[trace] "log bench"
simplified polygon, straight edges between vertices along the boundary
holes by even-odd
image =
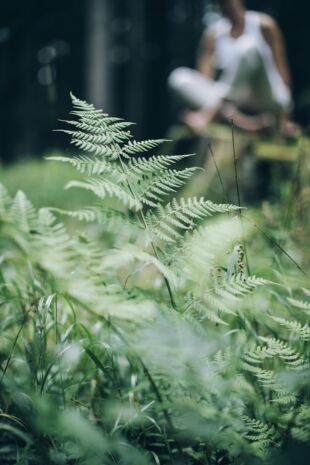
[[[290,179],[294,171],[300,149],[300,143],[297,139],[292,141],[273,136],[268,137],[254,133],[250,133],[234,128],[234,141],[237,164],[238,181],[242,202],[252,202],[259,201],[265,198],[276,197],[281,194],[281,187],[285,179]],[[236,202],[236,196],[232,134],[232,129],[229,125],[217,124],[212,124],[204,134],[197,136],[185,125],[177,125],[170,128],[166,138],[173,141],[162,147],[163,153],[196,153],[196,158],[192,163],[205,169],[200,170],[186,187],[181,195],[204,195],[215,200],[223,201],[223,190],[219,178],[217,170],[219,171],[230,201]],[[210,153],[210,146],[212,150],[213,157]]]

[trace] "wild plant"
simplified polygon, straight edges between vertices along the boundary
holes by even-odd
[[[309,292],[302,276],[298,281],[299,289],[280,280],[272,281],[248,274],[243,243],[255,230],[240,221],[240,206],[217,204],[203,198],[172,197],[196,169],[174,167],[189,155],[147,154],[160,146],[163,140],[133,141],[128,122],[110,116],[72,95],[74,109],[65,132],[83,153],[72,157],[54,156],[50,160],[72,164],[85,178],[71,181],[66,188],[78,188],[93,192],[96,203],[77,212],[45,208],[36,211],[21,191],[12,199],[2,185],[0,192],[0,297],[2,328],[1,344],[0,449],[1,463],[50,464],[238,464],[267,462],[290,442],[305,443],[310,441],[309,420]],[[86,229],[70,232],[55,216],[61,215],[91,224]]]

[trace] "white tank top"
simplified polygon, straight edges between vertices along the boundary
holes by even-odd
[[[255,43],[265,63],[265,66],[271,87],[274,92],[283,94],[282,99],[289,100],[289,91],[277,69],[273,58],[271,49],[262,34],[260,20],[260,14],[253,11],[247,11],[245,14],[245,21],[244,32],[237,38],[231,37],[231,24],[226,18],[222,18],[211,26],[215,34],[215,67],[219,69],[226,69],[234,60],[235,54],[239,46],[238,39],[242,38],[244,41],[244,36],[248,36],[251,41],[255,40]]]

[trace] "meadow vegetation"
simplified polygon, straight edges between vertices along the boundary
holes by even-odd
[[[0,462],[5,465],[78,464],[90,465],[199,464],[203,465],[228,464],[297,463],[296,450],[301,461],[310,441],[310,409],[309,394],[310,292],[308,278],[309,257],[305,243],[310,218],[306,206],[309,194],[305,175],[306,154],[302,153],[292,188],[287,188],[284,206],[265,204],[260,212],[253,212],[228,203],[216,204],[202,197],[182,198],[176,194],[196,170],[192,167],[176,168],[188,155],[148,155],[149,151],[159,147],[163,141],[132,141],[129,123],[111,117],[72,96],[74,109],[65,131],[81,152],[77,155],[51,154],[46,162],[30,162],[5,172],[5,185],[0,186],[0,304],[1,326],[0,353]],[[13,193],[17,186],[29,191]],[[69,191],[61,189],[66,181]]]

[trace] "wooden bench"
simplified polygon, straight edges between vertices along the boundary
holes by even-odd
[[[297,161],[300,150],[300,141],[296,140],[292,141],[285,140],[278,137],[267,137],[254,133],[250,133],[234,128],[235,155],[237,159],[238,179],[243,200],[260,200],[269,195],[268,191],[275,190],[274,195],[278,195],[281,181],[288,178],[294,170],[294,166]],[[204,172],[200,171],[185,188],[184,195],[206,195],[211,198],[223,200],[223,191],[218,178],[217,167],[220,172],[223,183],[231,201],[236,201],[232,135],[232,128],[227,125],[219,124],[212,124],[204,134],[197,136],[186,125],[178,125],[171,127],[166,137],[172,141],[168,146],[162,147],[163,153],[174,153],[179,152],[183,142],[193,141],[190,152],[196,153],[196,160],[192,163],[204,168]],[[213,156],[210,155],[210,146],[212,150]]]

